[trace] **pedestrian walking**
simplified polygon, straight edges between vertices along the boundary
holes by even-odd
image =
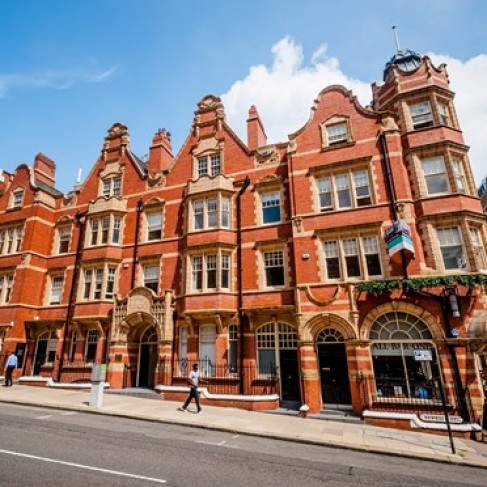
[[[187,412],[187,408],[193,398],[194,398],[197,409],[198,414],[202,412],[202,410],[199,401],[198,389],[199,377],[198,365],[196,362],[189,374],[188,379],[188,383],[190,387],[190,393],[188,397],[182,407],[178,408],[180,411]]]
[[[18,359],[14,352],[12,351],[6,363],[5,370],[5,387],[12,386],[13,384],[12,375],[14,370],[17,368],[18,364]]]

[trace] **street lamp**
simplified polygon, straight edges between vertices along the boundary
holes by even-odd
[[[456,289],[456,287],[449,287],[445,288],[445,294],[448,300],[449,309],[451,313],[454,318],[458,318],[461,317],[461,312],[460,305],[457,294]]]

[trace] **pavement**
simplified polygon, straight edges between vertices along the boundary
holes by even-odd
[[[12,387],[0,387],[0,402],[31,406],[38,406],[63,410],[114,416],[228,432],[309,444],[371,452],[483,468],[487,468],[487,443],[455,438],[456,454],[452,454],[448,437],[389,428],[382,428],[364,424],[352,424],[260,412],[253,412],[232,408],[205,406],[202,414],[196,414],[193,403],[188,412],[178,411],[179,403],[167,401],[105,393],[102,406],[97,408],[89,407],[90,391],[69,390],[16,385]]]

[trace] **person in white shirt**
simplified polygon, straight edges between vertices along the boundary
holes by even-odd
[[[188,383],[190,387],[190,394],[185,402],[182,407],[178,408],[180,411],[187,412],[187,408],[193,398],[194,398],[197,409],[198,414],[202,412],[202,409],[199,402],[198,388],[199,378],[198,365],[199,364],[195,363],[188,377]]]
[[[14,352],[11,352],[11,353],[6,363],[5,370],[5,387],[12,386],[13,384],[12,376],[13,372],[18,365],[18,361],[17,357]]]

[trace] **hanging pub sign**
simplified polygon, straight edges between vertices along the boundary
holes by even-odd
[[[401,251],[405,251],[407,257],[410,258],[414,255],[414,246],[411,237],[411,230],[407,223],[401,220],[397,220],[389,227],[385,230],[385,239],[389,255],[392,258]]]

